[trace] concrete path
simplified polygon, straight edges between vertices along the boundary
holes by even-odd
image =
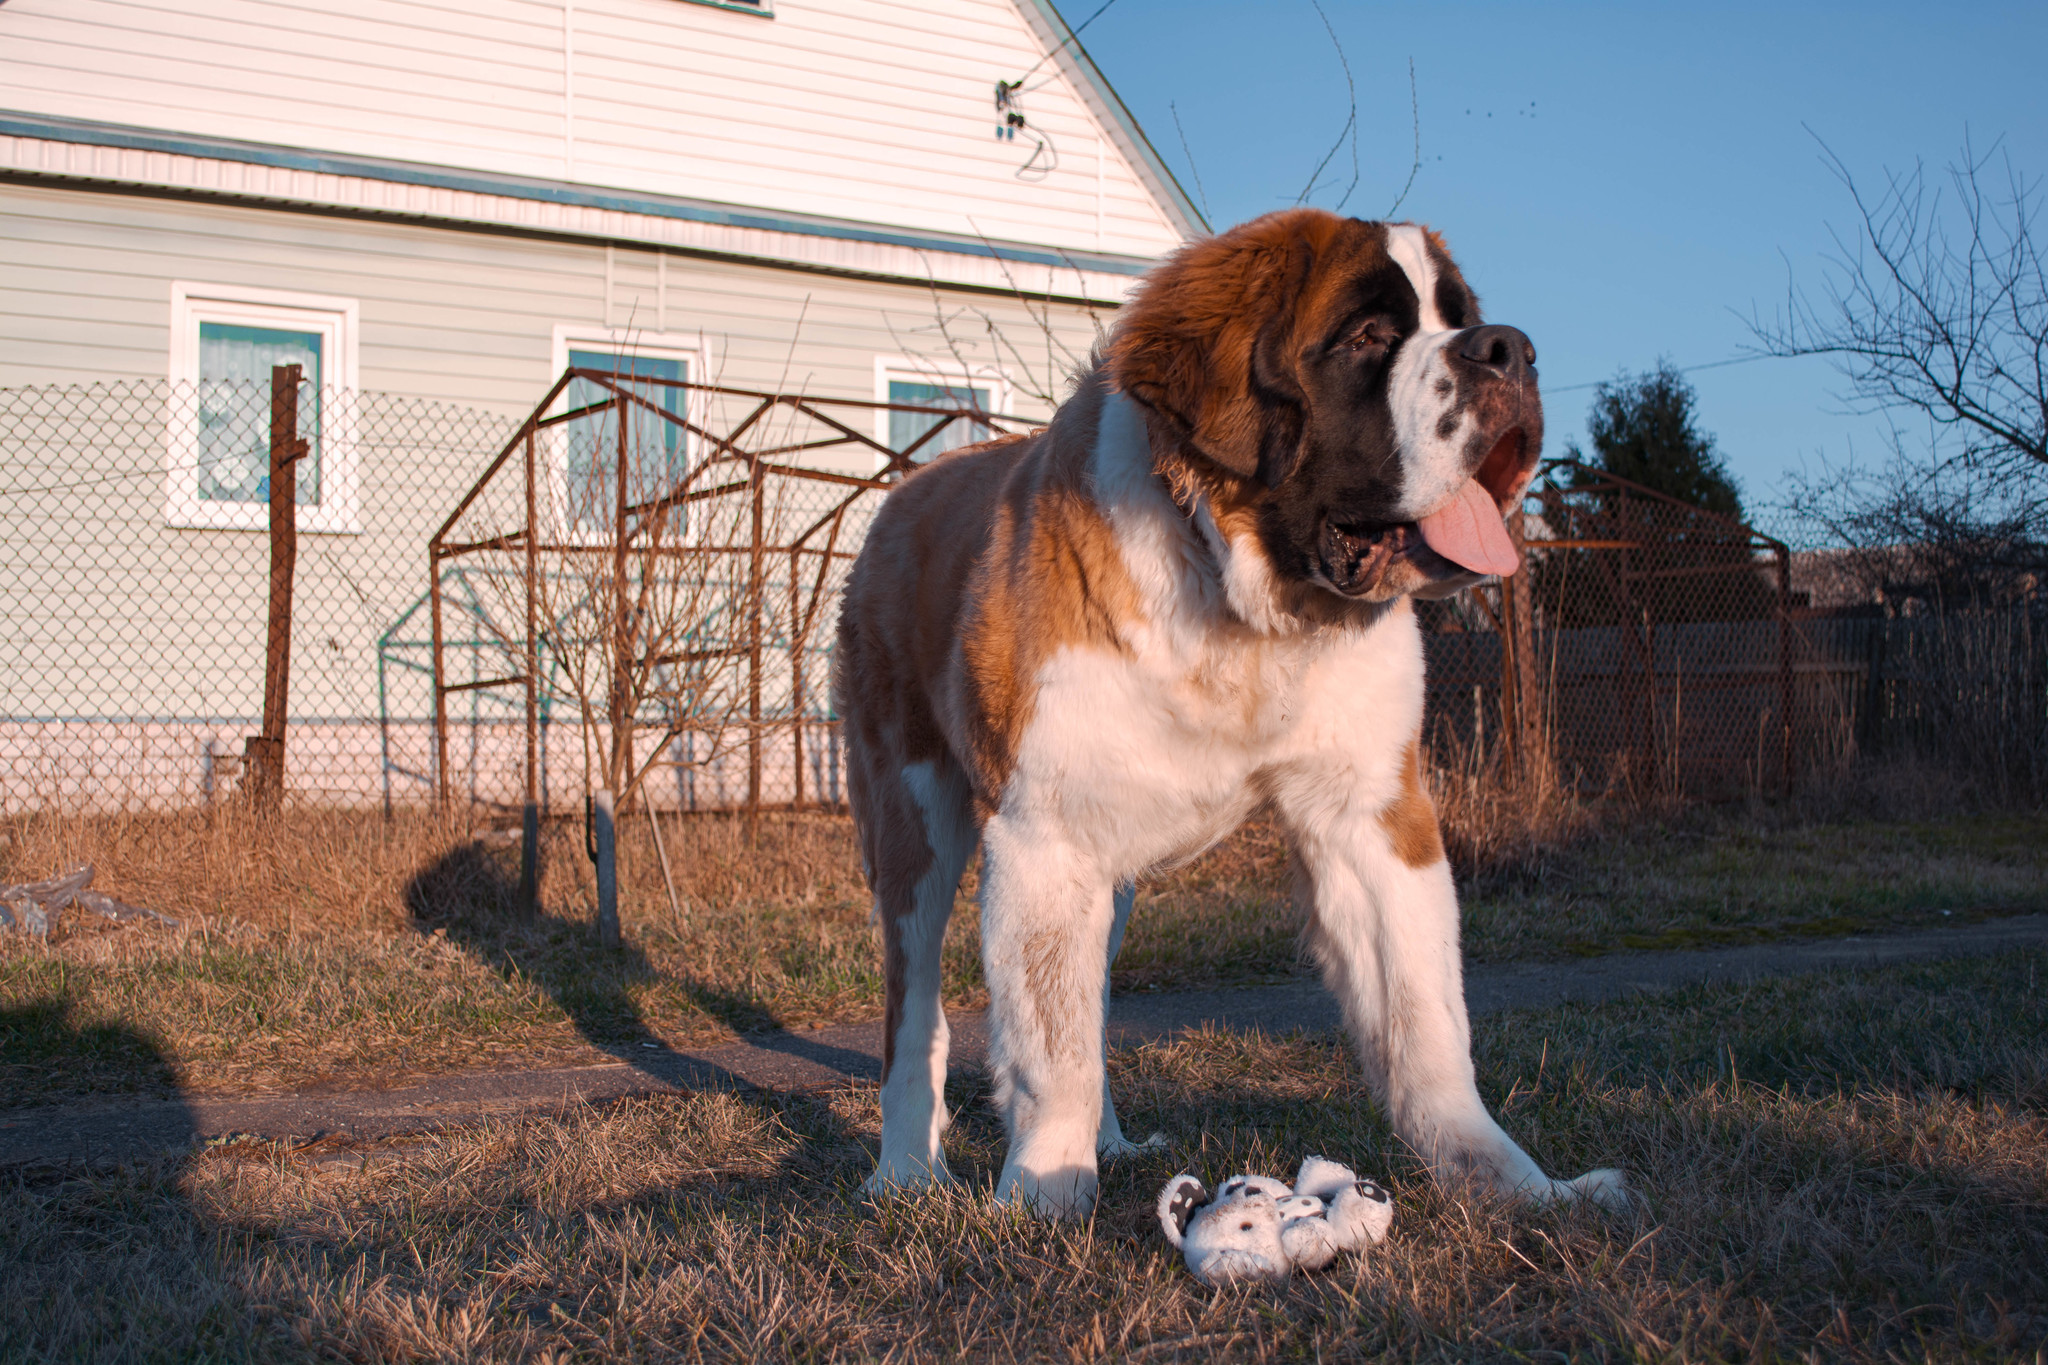
[[[580,1066],[448,1075],[386,1090],[89,1102],[0,1112],[0,1167],[28,1164],[106,1164],[189,1151],[197,1144],[238,1135],[267,1138],[374,1140],[501,1116],[513,1116],[640,1095],[714,1088],[802,1091],[880,1075],[881,1024],[869,1021],[795,1033],[765,1034],[698,1051],[673,1051],[657,1045],[618,1051],[614,1062]],[[2048,915],[2030,915],[1911,933],[1697,951],[1617,954],[1573,961],[1473,967],[1467,972],[1467,1002],[1473,1014],[1607,1000],[1701,983],[1991,954],[2015,948],[2048,946]],[[1313,981],[1241,989],[1129,995],[1112,1000],[1111,1043],[1130,1046],[1206,1025],[1245,1031],[1329,1030],[1339,1025],[1335,1002]],[[985,1059],[986,1029],[981,1015],[955,1015],[951,1059],[955,1069],[979,1067]]]

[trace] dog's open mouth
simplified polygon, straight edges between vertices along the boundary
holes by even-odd
[[[1415,522],[1378,525],[1342,525],[1326,520],[1322,531],[1320,553],[1324,574],[1338,591],[1347,595],[1357,595],[1373,587],[1393,561],[1422,543]]]
[[[1503,522],[1526,483],[1529,472],[1525,432],[1516,426],[1500,436],[1477,471],[1439,507],[1416,521],[1393,523],[1346,523],[1325,519],[1320,548],[1324,572],[1336,590],[1351,596],[1369,591],[1395,561],[1426,548],[1461,568],[1477,573],[1508,575],[1519,569],[1520,558]]]

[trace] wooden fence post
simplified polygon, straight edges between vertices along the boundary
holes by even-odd
[[[296,464],[308,454],[309,442],[298,434],[298,388],[302,378],[301,365],[276,365],[272,368],[269,443],[269,572],[264,699],[261,734],[247,738],[245,746],[246,789],[257,809],[269,814],[280,807],[285,781],[285,740],[288,714],[291,625],[296,548]]]

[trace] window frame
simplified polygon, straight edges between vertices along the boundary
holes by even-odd
[[[683,361],[691,385],[703,385],[711,359],[709,341],[700,335],[671,332],[652,333],[634,329],[581,324],[555,324],[552,334],[551,379],[559,379],[568,368],[571,351],[598,350],[617,355],[635,355]],[[568,424],[559,424],[541,432],[537,451],[547,483],[546,515],[559,518],[551,533],[572,544],[609,543],[606,527],[592,523],[568,524]],[[683,411],[686,421],[700,430],[707,428],[708,395],[698,388],[683,389]],[[701,441],[694,431],[683,431],[682,457],[685,470],[695,471],[701,461]],[[550,415],[568,411],[568,385],[550,407]],[[691,543],[691,532],[686,530],[685,543]]]
[[[958,361],[899,355],[878,355],[874,362],[876,402],[890,403],[891,381],[989,388],[989,413],[993,415],[1008,414],[1012,400],[1011,384],[1003,368],[994,364],[974,365]],[[889,447],[889,410],[884,406],[875,412],[875,440],[884,447]],[[888,465],[889,457],[877,453],[874,467],[880,471]]]
[[[200,327],[207,322],[322,334],[321,503],[297,506],[297,530],[313,534],[360,534],[360,474],[354,398],[358,386],[360,311],[356,298],[183,280],[171,284],[168,365],[170,394],[166,440],[164,517],[176,529],[268,530],[268,502],[200,499],[197,488]]]

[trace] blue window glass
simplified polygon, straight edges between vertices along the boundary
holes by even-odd
[[[629,383],[630,390],[655,408],[678,419],[673,421],[636,405],[628,411],[625,431],[632,481],[626,492],[634,504],[657,497],[680,483],[687,474],[687,436],[679,421],[687,414],[686,390],[675,385],[689,382],[688,363],[681,358],[571,350],[568,357],[570,367],[603,371],[624,380],[661,380],[673,383]],[[608,521],[616,508],[619,435],[617,410],[610,409],[567,424],[567,472],[571,519],[586,525]],[[607,400],[610,391],[591,380],[576,378],[568,386],[564,402],[570,410]]]
[[[914,459],[922,463],[947,450],[987,439],[993,434],[988,425],[965,418],[949,418],[935,414],[893,412],[889,413],[889,444],[892,450],[902,451],[935,427],[945,428],[918,448]],[[989,412],[991,405],[991,390],[984,386],[898,381],[889,381],[889,402],[926,406],[951,407]]]
[[[304,378],[299,397],[298,431],[308,442],[308,454],[297,466],[297,500],[301,505],[318,506],[321,496],[320,430],[324,339],[321,333],[201,321],[199,329],[198,442],[197,494],[202,501],[268,502],[271,372],[274,365],[299,364]]]

